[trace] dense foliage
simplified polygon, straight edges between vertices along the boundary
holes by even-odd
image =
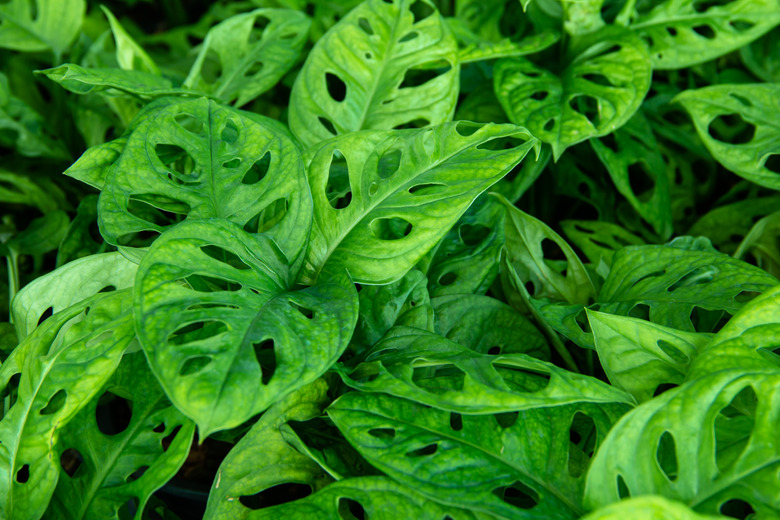
[[[193,461],[205,454],[206,519],[628,519],[780,518],[780,186],[780,0],[259,0],[232,2],[113,0],[104,7],[81,0],[7,0],[0,3],[0,216],[0,251],[3,257],[0,352],[0,519],[194,518],[170,498],[187,483]]]

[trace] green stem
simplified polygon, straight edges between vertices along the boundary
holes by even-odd
[[[10,248],[8,256],[6,256],[7,261],[8,279],[8,297],[9,309],[14,298],[19,289],[20,281],[18,267],[18,253],[14,250]],[[9,311],[9,322],[13,324],[13,316]]]

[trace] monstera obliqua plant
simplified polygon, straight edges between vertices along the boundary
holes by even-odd
[[[343,0],[160,1],[0,0],[0,252],[4,257],[0,287],[0,520],[173,519],[481,520],[780,519],[780,148],[780,0]]]

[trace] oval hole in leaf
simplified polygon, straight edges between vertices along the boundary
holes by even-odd
[[[416,66],[406,70],[404,77],[398,89],[412,88],[419,87],[449,72],[453,68],[449,62],[431,62]]]
[[[756,128],[754,124],[744,120],[740,114],[734,113],[716,116],[708,126],[708,133],[715,140],[734,145],[746,144],[752,141],[755,135]]]
[[[580,94],[572,97],[569,101],[569,106],[575,111],[581,114],[589,120],[593,126],[597,128],[601,124],[599,110],[599,105],[598,101],[595,97],[588,95]]]
[[[203,122],[198,119],[190,114],[185,113],[181,113],[174,116],[174,120],[183,128],[189,132],[198,135],[203,135],[204,126]]]
[[[724,472],[741,458],[742,453],[747,447],[755,425],[755,418],[758,398],[752,386],[747,386],[734,396],[729,404],[722,409],[715,420],[714,429],[716,463],[720,471]]]
[[[296,310],[302,315],[308,319],[314,319],[314,311],[298,304],[297,302],[289,301],[290,306]]]
[[[498,137],[481,143],[476,146],[476,149],[481,150],[487,150],[496,151],[512,149],[522,146],[528,141],[515,137]]]
[[[726,501],[721,506],[719,510],[721,514],[732,518],[743,519],[751,518],[755,511],[749,503],[741,499],[735,499],[737,498]]]
[[[338,511],[339,517],[343,520],[366,520],[367,518],[364,508],[360,503],[352,499],[344,497],[340,497],[338,501]]]
[[[717,268],[713,266],[701,266],[687,273],[667,288],[667,292],[673,292],[678,289],[684,287],[688,287],[710,283],[719,272]]]
[[[60,457],[60,465],[63,470],[69,477],[73,477],[83,462],[83,457],[77,449],[73,448],[65,449]]]
[[[513,412],[508,412],[495,414],[494,417],[499,426],[504,429],[509,428],[514,425],[517,421],[519,417],[519,412],[515,411]]]
[[[627,498],[631,497],[630,491],[623,477],[619,474],[617,477],[616,482],[618,494],[621,500]]]
[[[251,66],[247,68],[244,74],[247,77],[249,77],[257,75],[263,70],[264,66],[264,62],[260,61],[254,61]]]
[[[588,74],[585,74],[581,77],[589,82],[603,86],[612,87],[613,85],[612,83],[605,75],[597,73],[592,73]]]
[[[637,162],[628,166],[627,170],[629,183],[631,190],[637,197],[641,201],[648,201],[652,196],[652,192],[655,187],[655,181],[648,173],[644,162]]]
[[[125,482],[129,483],[139,479],[150,467],[145,465],[146,466],[142,466],[134,471],[126,477]]]
[[[678,466],[675,441],[670,432],[665,431],[659,439],[656,454],[656,459],[659,466],[669,480],[673,482],[677,479],[678,471]]]
[[[657,342],[658,347],[669,357],[675,362],[679,364],[686,364],[690,361],[688,356],[686,355],[679,349],[670,343],[660,338]]]
[[[250,509],[255,510],[278,505],[304,498],[312,493],[312,488],[309,484],[295,483],[285,483],[276,485],[252,495],[244,495],[239,497],[239,502],[244,506]]]
[[[320,116],[319,115],[318,120],[323,127],[324,127],[326,131],[335,136],[338,133],[335,128],[332,122],[328,119],[324,117]]]
[[[577,412],[573,417],[569,430],[569,436],[570,440],[568,456],[568,469],[570,476],[577,478],[584,474],[587,470],[594,451],[597,438],[597,431],[594,420],[581,412]]]
[[[393,127],[394,130],[417,129],[425,127],[430,125],[430,121],[424,118],[418,118],[413,120],[406,123],[400,124]]]
[[[479,244],[489,237],[491,230],[486,226],[479,224],[472,225],[470,224],[464,224],[459,227],[459,235],[462,242],[468,246],[475,246]]]
[[[40,415],[51,415],[56,413],[61,410],[64,406],[67,398],[67,393],[64,389],[60,389],[50,398],[47,404],[44,408],[39,411]]]
[[[233,169],[239,167],[242,162],[242,159],[238,158],[234,158],[228,161],[227,161],[222,164],[222,167],[230,169]]]
[[[729,26],[739,33],[741,33],[749,30],[755,26],[755,23],[751,21],[741,20],[733,20],[729,22]]]
[[[432,455],[436,453],[438,449],[438,443],[433,443],[431,444],[411,451],[406,453],[405,456],[411,458],[418,458]]]
[[[693,3],[694,10],[698,13],[703,13],[708,10],[714,7],[718,7],[730,4],[733,0],[700,0]]]
[[[228,326],[221,321],[215,320],[201,320],[193,323],[189,323],[179,328],[169,335],[168,339],[168,343],[172,345],[182,345],[196,341],[200,341],[215,337],[228,331]]]
[[[543,128],[543,130],[549,132],[553,130],[555,126],[556,121],[553,117],[553,119],[549,119],[545,124]]]
[[[755,291],[750,291],[744,290],[746,291],[742,291],[734,297],[734,300],[739,303],[744,303],[748,302],[752,300],[762,293]]]
[[[352,193],[349,175],[349,166],[347,161],[343,154],[338,150],[334,150],[332,154],[329,169],[328,177],[325,189],[326,195],[332,208],[337,209],[344,209],[350,205],[352,198]]]
[[[174,144],[158,143],[154,149],[158,158],[166,168],[170,169],[180,174],[186,178],[191,177],[195,166],[195,162],[191,155],[182,147]]]
[[[221,247],[213,245],[200,246],[201,251],[211,258],[212,258],[229,266],[239,270],[250,270],[250,266],[245,263],[234,253]]]
[[[494,366],[505,382],[510,390],[522,392],[537,392],[542,390],[549,385],[551,377],[549,374],[519,367],[502,365],[494,362]]]
[[[106,391],[99,397],[95,414],[96,422],[99,430],[104,434],[109,436],[118,434],[126,430],[130,423],[132,418],[132,402],[110,391]]]
[[[771,172],[780,174],[780,154],[772,154],[768,155],[764,162],[763,166]]]
[[[432,15],[436,12],[434,8],[430,5],[421,0],[418,0],[414,3],[413,3],[409,9],[412,14],[414,18],[414,24],[415,24],[427,18]]]
[[[680,385],[669,383],[663,383],[658,385],[654,391],[653,396],[653,397],[657,397],[657,396],[662,394],[667,391],[671,390],[678,387]]]
[[[457,278],[457,274],[451,271],[446,273],[442,274],[438,280],[438,284],[441,286],[448,286],[454,283]]]
[[[341,102],[346,98],[347,92],[347,85],[343,80],[336,75],[330,72],[326,72],[325,77],[326,87],[329,94],[334,101]]]
[[[260,342],[252,344],[252,346],[254,353],[256,359],[261,368],[262,377],[261,381],[263,385],[267,385],[273,376],[275,372],[277,364],[274,347],[275,347],[273,339],[265,339]]]
[[[464,137],[468,137],[472,135],[481,129],[484,125],[478,123],[467,121],[459,121],[455,127],[455,131],[460,135]]]
[[[209,365],[212,361],[211,357],[205,356],[195,356],[187,359],[182,365],[179,371],[179,376],[186,376],[194,374],[199,372]]]
[[[47,319],[53,315],[53,307],[50,306],[41,314],[38,320],[37,325],[39,326]]]
[[[400,43],[404,43],[415,39],[419,37],[419,33],[416,31],[411,31],[407,33],[397,41]]]
[[[16,473],[15,479],[17,483],[22,484],[28,482],[30,477],[30,473],[29,464],[24,464]]]
[[[539,496],[535,491],[521,482],[517,481],[509,486],[496,488],[492,492],[509,505],[523,509],[531,509],[537,505],[539,501]]]
[[[370,36],[374,35],[374,32],[369,20],[364,17],[360,17],[358,20],[358,25],[362,31],[366,34]]]
[[[716,37],[716,33],[710,25],[706,24],[702,24],[692,28],[695,33],[707,39],[713,39]]]
[[[450,415],[450,428],[455,431],[461,431],[463,427],[463,423],[461,414],[453,412]]]
[[[221,140],[228,144],[233,144],[237,141],[239,133],[238,128],[236,124],[232,119],[228,119],[221,133]]]
[[[566,260],[565,254],[563,250],[556,241],[548,238],[544,238],[541,243],[541,249],[543,257],[547,260]]]
[[[408,236],[412,230],[412,224],[408,221],[400,217],[390,217],[388,218],[378,218],[373,220],[369,225],[372,235],[379,240],[389,241],[398,240]]]
[[[266,152],[261,159],[255,161],[253,165],[248,169],[241,182],[248,185],[255,184],[263,180],[266,176],[269,170],[271,162],[271,156],[270,152]]]
[[[242,228],[249,233],[262,233],[266,232],[275,226],[287,215],[289,208],[289,201],[284,198],[279,198],[272,202],[246,223]]]
[[[393,439],[395,437],[396,433],[395,429],[391,428],[371,428],[367,433],[373,437],[380,439],[387,440]]]

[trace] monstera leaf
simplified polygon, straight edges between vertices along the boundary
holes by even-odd
[[[356,282],[372,284],[388,283],[400,278],[430,249],[434,246],[466,210],[476,197],[518,164],[538,142],[525,129],[511,125],[478,125],[471,123],[449,123],[426,129],[402,131],[367,131],[345,135],[309,150],[305,157],[315,209],[314,223],[303,275],[304,282],[313,282],[324,272],[341,272],[346,268]]]
[[[196,60],[183,86],[212,94],[227,102],[235,102],[236,106],[242,106],[275,85],[295,63],[306,40],[311,22],[302,12],[289,9],[258,9],[247,13],[233,16],[212,28],[206,36]]]
[[[780,122],[780,106],[777,101],[780,96],[780,84],[749,84],[745,85],[719,85],[686,91],[675,98],[690,113],[699,136],[718,162],[737,175],[768,188],[780,190]],[[729,130],[739,124],[739,134]],[[777,14],[780,18],[780,7]]]
[[[36,74],[45,76],[66,89],[77,94],[84,94],[107,91],[111,93],[118,91],[136,96],[143,99],[152,99],[156,97],[171,95],[202,95],[197,92],[192,92],[182,89],[174,89],[170,81],[160,76],[142,71],[111,68],[87,68],[71,63],[67,63],[54,68],[37,71]]]
[[[327,409],[328,414],[346,437],[366,459],[393,479],[437,502],[493,515],[499,518],[530,519],[577,518],[583,513],[582,492],[590,452],[625,409],[624,405],[598,405],[582,403],[570,406],[526,410],[507,414],[474,416],[453,414],[387,395],[352,392],[341,397]]]
[[[132,318],[132,301],[129,288],[107,294],[99,294],[78,303],[50,317],[18,346],[0,368],[0,391],[5,395],[16,393],[16,397],[0,422],[0,517],[24,520],[41,518],[57,483],[59,472],[58,442],[59,432],[95,395],[115,370],[124,351],[135,336]],[[18,388],[12,381],[18,377]]]
[[[714,514],[728,510],[730,502],[747,503],[759,518],[776,516],[780,503],[776,490],[777,471],[780,466],[780,447],[776,439],[776,418],[780,412],[780,377],[779,373],[754,373],[740,369],[732,369],[699,378],[643,404],[627,414],[614,426],[598,451],[588,472],[585,499],[586,507],[593,508],[616,502],[622,497],[658,494],[687,504],[697,512]]]
[[[290,99],[289,120],[292,131],[305,145],[310,146],[335,135],[366,129],[390,129],[409,124],[419,126],[442,123],[451,119],[454,112],[458,94],[459,66],[457,45],[447,26],[430,0],[400,0],[393,2],[369,0],[354,9],[322,37],[311,51],[294,85]]]
[[[626,245],[642,245],[645,241],[616,224],[598,221],[563,221],[559,224],[571,242],[579,248],[592,263],[597,265],[603,261],[609,267],[616,252]]]
[[[618,19],[630,23],[630,28],[637,32],[647,43],[654,69],[677,69],[705,62],[735,50],[753,41],[780,23],[780,2],[776,0],[732,0],[708,2],[693,0],[666,0],[655,5],[651,10],[639,13],[636,8],[637,1],[627,2]]]
[[[651,80],[651,65],[645,46],[637,37],[616,27],[610,27],[583,37],[573,53],[573,59],[559,76],[523,58],[504,59],[496,63],[494,74],[496,94],[511,121],[526,127],[536,136],[552,146],[555,161],[568,147],[591,138],[609,134],[627,122],[637,110],[649,89]]]
[[[35,0],[33,9],[29,0],[11,0],[0,5],[0,47],[26,52],[53,51],[58,61],[63,52],[67,49],[79,33],[86,9],[86,0]]]
[[[197,100],[174,102],[156,109],[151,115],[136,123],[119,158],[113,163],[99,201],[100,231],[109,243],[123,245],[127,237],[144,230],[160,232],[184,217],[199,218],[218,217],[227,219],[252,232],[267,232],[275,239],[292,263],[301,255],[307,240],[311,217],[311,202],[298,150],[291,140],[279,130],[277,124],[258,116],[232,109],[202,98]]]
[[[606,506],[582,518],[582,520],[623,520],[627,518],[634,520],[725,520],[724,516],[699,515],[681,503],[669,500],[663,497],[651,495],[628,499]]]
[[[69,520],[94,518],[119,519],[118,510],[130,502],[137,507],[136,519],[140,517],[151,494],[174,475],[188,456],[194,433],[194,425],[169,403],[148,367],[143,353],[137,352],[124,357],[113,378],[103,388],[101,394],[92,399],[62,431],[60,437],[60,458],[62,468],[58,485],[45,518]],[[123,401],[131,410],[131,416],[127,425],[107,422],[101,415],[102,410],[116,407]]]
[[[412,400],[430,406],[459,413],[481,414],[511,412],[547,406],[557,406],[578,402],[613,403],[633,403],[632,398],[623,392],[596,379],[567,371],[554,365],[523,354],[481,354],[429,332],[407,327],[396,327],[371,349],[364,362],[353,370],[339,369],[345,383],[364,392],[382,392]]]
[[[357,319],[358,303],[355,287],[345,273],[303,290],[291,291],[293,278],[286,260],[272,239],[265,235],[250,235],[236,225],[221,219],[187,221],[164,233],[141,260],[135,286],[135,316],[139,337],[152,369],[174,405],[197,423],[201,439],[216,431],[237,426],[268,407],[283,396],[321,376],[344,351]]]

